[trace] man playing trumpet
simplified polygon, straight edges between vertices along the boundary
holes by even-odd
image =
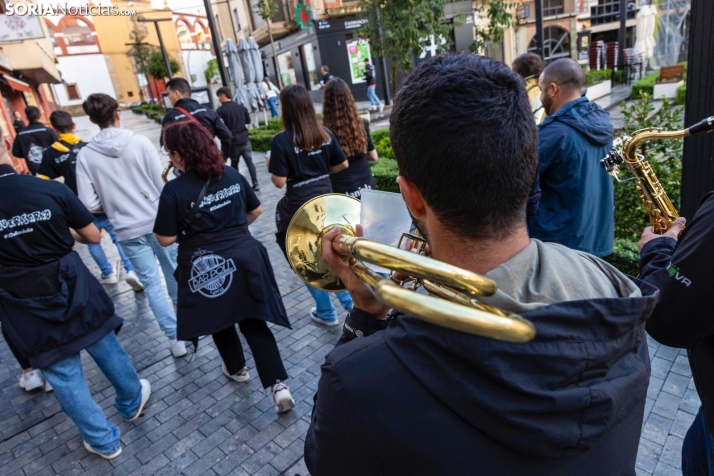
[[[325,358],[305,447],[305,459],[311,475],[573,475],[633,475],[650,371],[644,323],[656,303],[656,289],[642,282],[636,283],[610,265],[586,253],[529,238],[525,221],[526,202],[535,174],[538,146],[536,129],[522,80],[500,62],[469,54],[436,57],[418,66],[405,80],[390,117],[392,146],[400,169],[398,183],[413,220],[430,245],[432,258],[490,277],[498,284],[498,293],[482,301],[531,320],[536,328],[536,339],[525,344],[503,342],[454,331],[388,309],[378,301],[331,248],[339,229],[323,236],[322,248],[324,261],[340,276],[354,299],[355,309],[348,317],[338,346]]]

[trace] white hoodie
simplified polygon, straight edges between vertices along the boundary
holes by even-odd
[[[158,207],[158,201],[164,185],[161,175],[162,168],[158,153],[153,144],[145,137],[120,128],[109,128],[101,130],[78,154],[76,169],[77,184],[79,198],[92,213],[105,213],[114,227],[118,241],[124,241],[152,233]]]

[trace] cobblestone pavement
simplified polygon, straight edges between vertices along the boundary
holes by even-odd
[[[272,187],[261,153],[254,153],[262,190],[259,194],[266,212],[251,227],[252,234],[267,246],[293,330],[273,327],[290,378],[289,382],[297,405],[293,411],[279,416],[274,413],[271,396],[261,388],[252,358],[247,361],[254,377],[246,384],[231,383],[221,374],[221,361],[210,337],[201,340],[195,356],[176,359],[170,355],[165,338],[158,327],[143,293],[134,293],[124,282],[106,287],[125,323],[119,337],[141,377],[151,381],[153,393],[143,417],[134,422],[124,422],[113,406],[114,390],[92,361],[83,353],[85,375],[95,399],[122,432],[123,453],[118,459],[107,461],[85,452],[77,428],[63,415],[53,393],[25,393],[18,385],[20,370],[6,345],[0,345],[0,475],[51,475],[55,474],[118,475],[308,475],[301,457],[321,364],[339,335],[340,329],[313,325],[308,316],[312,301],[301,282],[292,272],[274,241],[273,209],[283,192]],[[637,474],[663,476],[680,474],[680,451],[683,437],[699,406],[685,352],[659,345],[650,339],[652,372],[643,431],[637,463]],[[124,111],[121,124],[158,142],[159,127],[143,117]],[[78,132],[87,140],[97,130],[83,118],[78,118]],[[98,276],[99,271],[83,244],[76,247],[91,270]],[[106,235],[102,245],[113,262],[119,257]]]

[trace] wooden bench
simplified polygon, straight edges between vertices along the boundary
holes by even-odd
[[[678,81],[682,79],[685,69],[683,65],[676,65],[672,66],[662,67],[659,72],[658,83],[666,82],[668,80],[673,80]]]

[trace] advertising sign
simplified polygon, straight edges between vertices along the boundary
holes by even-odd
[[[28,39],[42,38],[45,36],[38,16],[9,16],[4,14],[0,16],[0,42],[5,42],[20,41]]]
[[[346,42],[350,67],[352,84],[364,83],[366,81],[364,77],[365,69],[364,59],[368,59],[372,62],[369,43],[364,39],[354,39]]]

